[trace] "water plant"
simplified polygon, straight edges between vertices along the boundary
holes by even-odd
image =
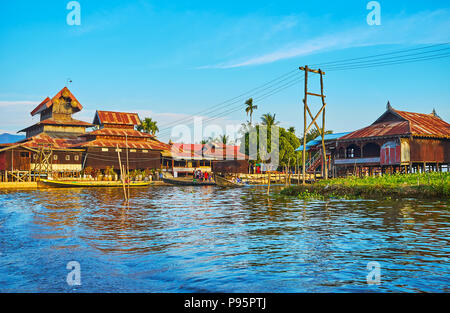
[[[316,199],[327,198],[380,198],[384,199],[407,198],[450,198],[450,173],[446,172],[434,172],[432,173],[396,174],[362,178],[353,176],[319,181],[313,184],[305,186],[293,186],[282,190],[281,194],[295,196],[302,198],[310,198],[315,196]]]

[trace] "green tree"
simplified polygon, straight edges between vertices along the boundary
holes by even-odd
[[[277,142],[272,142],[272,138],[271,133],[273,129],[264,125],[257,125],[253,127],[244,124],[241,130],[242,136],[240,140],[241,144],[240,149],[241,153],[250,154],[250,144],[258,148],[256,156],[250,156],[256,159],[256,162],[261,162],[261,160],[266,158],[260,155],[260,132],[267,134],[267,144],[268,152],[272,151],[273,146],[278,144],[279,150],[279,168],[280,168],[287,172],[291,167],[297,165],[297,160],[301,160],[301,153],[295,151],[300,145],[300,139],[292,132],[287,131],[283,128],[277,126],[279,135],[279,138],[273,138]]]
[[[291,133],[294,133],[295,135],[295,127],[292,126],[288,128],[287,131]]]
[[[249,98],[249,99],[245,101],[245,105],[246,105],[245,111],[248,117],[249,114],[250,116],[250,124],[252,124],[252,117],[254,110],[257,110],[258,106],[253,104],[253,98]]]
[[[141,120],[141,125],[138,126],[137,129],[139,131],[147,133],[154,135],[158,132],[159,132],[159,129],[157,125],[157,122],[148,117],[143,120]]]
[[[262,125],[266,125],[269,130],[272,126],[275,126],[279,124],[278,120],[277,122],[276,119],[276,114],[265,113],[261,118],[262,122]]]
[[[306,142],[313,140],[318,137],[321,136],[321,132],[315,127],[314,127],[307,133],[306,138]],[[331,134],[334,132],[331,130],[327,130],[326,132],[325,130],[325,134]],[[303,143],[303,137],[299,140]]]

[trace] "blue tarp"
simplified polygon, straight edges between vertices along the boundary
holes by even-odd
[[[334,140],[342,137],[352,132],[340,132],[342,133],[325,134],[324,139],[325,141],[330,140]],[[320,135],[313,140],[309,141],[306,145],[306,151],[307,151],[312,147],[321,144],[322,138]],[[300,146],[300,147],[295,150],[297,151],[303,151],[303,145]]]

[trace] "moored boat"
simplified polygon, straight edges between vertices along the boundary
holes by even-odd
[[[219,175],[215,175],[214,177],[216,182],[218,186],[225,187],[244,187],[245,185],[246,184],[234,182],[227,179]]]
[[[47,186],[54,187],[64,188],[87,187],[123,187],[123,182],[119,181],[70,181],[43,179],[41,179],[40,182]],[[148,186],[152,184],[152,182],[130,182],[129,187],[143,187]],[[128,184],[125,185],[128,186]]]
[[[162,178],[162,180],[166,183],[174,185],[189,186],[213,186],[217,184],[214,182],[204,181],[194,181],[193,179],[173,178]]]

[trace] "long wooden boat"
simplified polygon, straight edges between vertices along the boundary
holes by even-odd
[[[189,186],[213,186],[217,184],[214,182],[204,181],[206,182],[198,181],[194,181],[193,179],[173,178],[162,178],[162,180],[166,183],[174,185]]]
[[[48,186],[53,187],[68,188],[83,187],[122,187],[123,183],[120,181],[67,181],[57,180],[41,179],[40,182]],[[152,184],[152,182],[130,182],[130,187],[143,187],[148,186]]]
[[[246,185],[242,183],[231,182],[233,181],[228,180],[223,177],[219,175],[215,175],[214,177],[216,182],[218,186],[225,187],[243,187]]]

